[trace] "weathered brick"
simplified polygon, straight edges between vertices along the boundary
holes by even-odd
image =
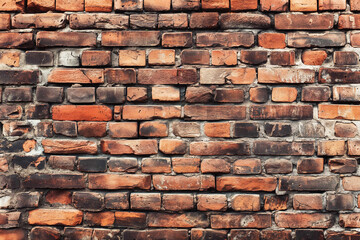
[[[260,209],[260,197],[259,195],[251,194],[235,194],[231,199],[231,206],[233,210],[238,211],[259,211]]]
[[[61,235],[59,230],[55,228],[51,227],[33,227],[30,233],[30,238],[33,239],[43,239],[56,240],[60,239]]]
[[[179,88],[171,87],[158,87],[154,86],[156,87],[152,87],[152,97],[153,101],[164,101],[168,102],[175,101],[180,101],[180,90]]]
[[[335,65],[357,65],[357,64],[359,61],[359,57],[357,53],[356,52],[344,51],[335,51],[334,54],[334,61]]]
[[[288,41],[287,44],[290,47],[300,48],[321,47],[341,47],[345,45],[346,43],[345,34],[340,32],[314,33],[299,33],[295,32],[293,33],[288,33],[287,38]]]
[[[104,81],[103,71],[102,70],[94,69],[68,69],[57,68],[53,69],[48,77],[47,82],[52,83],[57,83],[62,84],[69,83],[90,84],[94,84],[103,83]]]
[[[326,60],[327,56],[327,55],[326,51],[320,50],[307,50],[309,51],[304,51],[301,57],[302,61],[305,65],[322,65],[325,60]]]
[[[344,155],[346,150],[345,147],[345,141],[339,140],[326,140],[318,142],[318,155],[321,156],[333,156]]]
[[[360,107],[359,107],[355,105],[337,105],[335,104],[331,105],[323,104],[319,104],[318,107],[318,114],[319,118],[324,119],[339,119],[356,120],[360,120],[359,115]]]
[[[275,102],[292,102],[296,101],[297,95],[297,89],[293,87],[274,87],[272,90],[272,101]]]
[[[275,216],[275,222],[279,227],[292,228],[328,228],[332,226],[334,222],[334,219],[332,215],[327,213],[276,213]]]
[[[284,191],[334,191],[337,187],[339,183],[339,179],[337,176],[331,175],[333,176],[321,176],[317,177],[303,176],[297,176],[281,177],[279,183],[279,190]]]
[[[331,211],[352,210],[354,207],[354,200],[353,195],[349,194],[328,194],[326,203],[327,201],[326,209],[330,211]]]
[[[227,214],[217,215],[213,215],[210,217],[211,227],[216,229],[227,228],[265,228],[270,227],[271,223],[271,214],[266,213],[250,214],[243,214],[235,213],[237,214],[231,213],[225,213]],[[251,219],[250,221],[246,220],[250,218]]]
[[[164,49],[158,50],[159,49],[154,49],[150,51],[148,57],[148,61],[149,65],[174,65],[175,63],[175,50],[168,49]]]
[[[187,145],[185,141],[176,139],[161,139],[159,142],[159,150],[165,154],[175,155],[184,154],[186,153],[187,149]]]
[[[78,170],[82,172],[105,172],[107,169],[107,158],[101,157],[79,157],[78,160]]]
[[[200,158],[188,158],[181,157],[177,158],[172,158],[172,163],[173,171],[177,173],[194,173],[199,172],[200,162]]]
[[[57,13],[41,13],[37,14],[19,14],[15,15],[12,19],[12,27],[15,28],[31,28],[46,29],[51,28],[49,29],[60,28],[64,28],[66,24],[66,16],[65,14]]]
[[[128,69],[124,68],[126,69],[106,69],[104,72],[104,77],[106,82],[112,84],[131,84],[136,83],[136,73],[134,69]]]
[[[84,192],[74,192],[72,195],[72,202],[75,208],[83,210],[92,211],[96,211],[100,210],[103,206],[104,202],[104,198],[102,194],[98,193]]]
[[[327,10],[345,10],[346,8],[346,0],[340,0],[336,1],[328,0],[319,0],[319,4],[318,6],[320,11]]]
[[[59,225],[74,226],[80,224],[82,221],[83,213],[80,211],[72,209],[37,209],[29,212],[28,222],[32,225]],[[58,216],[54,219],[54,215]]]
[[[205,10],[214,9],[228,9],[230,4],[229,0],[202,0],[202,9],[207,9]]]
[[[219,19],[219,14],[216,12],[195,12],[190,15],[190,28],[195,29],[202,29],[217,28]]]
[[[329,100],[331,96],[331,91],[329,87],[326,86],[322,87],[324,86],[315,87],[307,86],[302,88],[301,99],[301,101],[308,102],[316,102],[329,101]]]
[[[297,210],[319,210],[323,209],[323,204],[322,195],[320,194],[295,194],[293,198],[293,208]]]
[[[285,38],[286,40],[286,35],[282,33],[260,33],[258,36],[258,42],[259,46],[266,48],[273,49],[282,49],[286,47]]]
[[[139,69],[138,76],[138,83],[143,84],[193,84],[197,82],[197,77],[196,70],[192,68],[189,68],[185,69]]]
[[[106,136],[107,132],[106,131],[106,127],[107,123],[105,122],[78,122],[77,126],[78,130],[78,134],[81,136],[88,137],[102,137]]]
[[[164,210],[177,211],[188,210],[193,209],[194,205],[194,199],[192,195],[190,194],[163,194],[162,202]]]
[[[173,176],[157,175],[153,175],[153,185],[156,190],[167,191],[172,191],[191,190],[204,191],[215,187],[215,180],[214,176],[210,175],[203,175],[189,176],[181,175]]]
[[[60,154],[81,154],[79,153],[88,154],[96,154],[97,152],[97,146],[96,142],[83,140],[59,140],[45,139],[42,141],[42,145],[45,153]]]
[[[188,19],[187,14],[183,13],[175,13],[173,14],[159,14],[158,17],[158,28],[165,28],[182,29],[186,29],[188,26]]]
[[[94,33],[72,32],[54,32],[48,31],[46,32],[42,31],[37,33],[36,38],[36,45],[39,47],[94,47],[96,44],[96,34]]]
[[[102,32],[102,46],[112,47],[119,46],[156,46],[160,44],[160,32],[158,31],[117,31],[119,32],[111,31],[106,31]]]
[[[297,169],[298,173],[320,173],[324,171],[324,159],[322,158],[305,158],[307,159],[302,159],[298,161],[297,165]]]
[[[250,153],[249,144],[244,142],[224,141],[209,141],[205,142],[191,142],[190,145],[190,154],[193,155],[205,156],[210,155],[250,155]]]
[[[202,211],[226,211],[227,207],[227,200],[226,195],[218,194],[198,194],[197,197],[197,210]]]
[[[256,120],[283,120],[287,119],[292,120],[299,120],[312,119],[313,115],[313,107],[310,105],[268,105],[264,106],[260,105],[254,105],[256,106],[251,106],[250,111],[250,118]]]
[[[105,208],[110,209],[128,209],[129,207],[128,193],[106,193],[105,196]]]
[[[196,38],[196,45],[199,47],[251,47],[254,43],[255,39],[253,33],[247,32],[234,32],[230,33],[221,32],[217,33],[197,33]]]
[[[258,71],[258,79],[259,83],[276,84],[282,83],[289,84],[314,83],[315,79],[315,72],[314,70],[306,69],[300,69],[278,68],[259,68]]]
[[[132,175],[128,174],[124,175],[112,174],[89,174],[88,178],[89,184],[88,182],[88,187],[91,189],[150,189],[151,182],[151,178],[150,175]]]
[[[123,234],[125,239],[135,239],[144,240],[148,238],[153,239],[158,239],[162,238],[169,239],[175,239],[184,240],[188,239],[188,233],[186,229],[180,230],[182,229],[158,229],[138,230],[132,230],[126,229]]]
[[[328,164],[330,171],[334,173],[352,173],[356,171],[358,166],[357,162],[355,159],[347,158],[331,158],[333,159],[329,159]]]
[[[84,0],[57,0],[56,3],[56,10],[59,11],[74,11],[72,12],[79,11],[84,11],[84,4],[85,4]]]
[[[127,1],[129,0],[115,0],[114,3],[114,10],[117,11],[141,11],[143,8],[143,0]]]
[[[129,16],[121,14],[105,14],[101,13],[95,14],[85,13],[87,14],[71,14],[69,20],[69,25],[71,29],[90,29],[94,28],[99,29],[107,29],[118,30],[127,29],[129,26]]]
[[[229,162],[223,159],[203,159],[201,162],[201,172],[204,173],[230,173],[230,166],[231,166]]]
[[[216,187],[217,191],[250,191],[248,192],[257,191],[261,191],[270,192],[275,191],[275,190],[277,183],[277,179],[274,177],[249,177],[227,176],[220,176],[222,177],[217,177],[216,182]]]
[[[281,30],[328,30],[333,28],[334,24],[334,14],[295,14],[287,13],[285,14],[275,14],[275,28]]]
[[[118,227],[125,227],[140,228],[144,228],[146,225],[146,214],[141,212],[125,212],[121,211],[123,212],[115,212],[115,221],[114,225]]]
[[[125,105],[123,109],[123,119],[126,120],[142,120],[163,119],[180,118],[181,116],[181,108],[180,106],[172,105],[174,106],[169,106],[163,105],[165,106],[158,105],[154,106],[148,105]]]
[[[289,0],[260,0],[261,10],[264,11],[273,11],[278,12],[287,11],[288,9],[288,4]]]
[[[244,13],[225,13],[221,14],[219,23],[221,28],[224,29],[254,28],[255,29],[265,29],[270,28],[271,24],[271,19],[267,16],[262,14]]]
[[[24,179],[23,184],[25,188],[50,188],[65,189],[69,189],[84,188],[85,186],[85,179],[83,175],[81,174],[43,174],[37,173],[39,174],[32,174],[28,176]]]
[[[244,175],[257,174],[261,173],[262,169],[261,168],[261,163],[260,159],[238,159],[240,160],[236,160],[233,164],[233,173],[236,174]]]
[[[270,64],[275,65],[286,66],[290,66],[295,65],[295,52],[293,51],[286,52],[280,51],[276,51],[278,52],[271,52],[270,55]]]
[[[130,154],[139,155],[149,155],[156,154],[158,151],[158,145],[157,140],[144,140],[141,139],[137,140],[102,140],[101,143],[101,148],[103,153],[114,155]]]
[[[258,6],[258,1],[254,0],[230,0],[231,9],[232,11],[251,10],[256,10]]]
[[[222,105],[220,106],[214,105],[185,105],[184,108],[185,119],[196,120],[233,120],[231,119],[238,120],[245,119],[246,115],[246,107],[244,106]]]
[[[179,214],[175,213],[149,213],[148,216],[148,226],[151,227],[171,227],[184,228],[203,227],[207,227],[209,224],[208,220],[205,214],[193,212],[188,212],[186,213]]]
[[[111,0],[104,0],[100,1],[94,0],[85,0],[85,11],[88,12],[110,12],[112,11],[112,7],[113,1]]]
[[[310,1],[304,0],[290,0],[290,11],[301,11],[305,12],[310,11],[317,11],[317,1],[315,0],[308,0]]]
[[[250,84],[254,82],[256,78],[256,70],[253,68],[201,68],[200,71],[200,83],[203,84],[224,84],[228,82],[234,84]]]
[[[211,55],[212,55],[211,62],[212,65],[226,65],[228,66],[237,65],[237,52],[234,50],[212,50]]]
[[[141,169],[143,173],[171,173],[171,163],[170,158],[143,158],[142,161],[141,165]]]
[[[287,208],[288,199],[289,199],[288,195],[265,195],[264,198],[264,210],[271,210],[269,211],[276,210],[286,210]]]
[[[231,124],[229,123],[224,123],[220,122],[218,123],[205,123],[204,128],[204,132],[206,136],[211,137],[230,137],[230,130]]]

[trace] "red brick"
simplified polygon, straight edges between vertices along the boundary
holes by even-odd
[[[289,199],[288,195],[265,195],[264,198],[264,210],[266,211],[271,210],[269,211],[276,210],[286,210],[287,208],[288,199]]]
[[[343,14],[339,16],[338,28],[341,29],[360,29],[360,15],[358,14],[349,14],[343,15]]]
[[[353,105],[331,105],[319,104],[318,107],[318,111],[319,118],[324,119],[340,119],[355,120],[359,120],[360,112],[360,107]]]
[[[248,192],[257,191],[261,191],[270,192],[275,191],[277,184],[277,179],[274,177],[248,177],[228,176],[220,176],[222,177],[217,177],[216,182],[216,187],[217,191],[250,191]]]
[[[128,209],[129,207],[129,198],[128,193],[106,193],[105,196],[105,208],[108,209]]]
[[[297,89],[292,87],[276,87],[272,89],[272,101],[277,102],[292,102],[296,101],[297,95]]]
[[[148,226],[151,227],[161,227],[170,228],[172,227],[181,228],[206,227],[209,225],[208,219],[207,218],[205,214],[193,212],[190,212],[186,213],[180,213],[182,214],[174,213],[149,213],[148,216]]]
[[[322,195],[320,194],[295,194],[293,198],[293,208],[297,210],[319,210],[323,209],[323,204]]]
[[[148,105],[147,106],[143,105],[125,105],[123,109],[123,119],[126,120],[142,120],[163,119],[180,118],[181,116],[181,107],[179,106],[164,106],[158,105],[154,106]]]
[[[253,68],[201,68],[200,71],[200,83],[203,84],[224,84],[230,82],[228,83],[237,84],[250,84],[254,82],[256,78],[256,70]]]
[[[126,0],[115,0],[114,3],[114,10],[117,11],[141,11],[143,8],[143,0],[128,1]]]
[[[27,11],[32,12],[44,12],[51,11],[55,10],[55,0],[28,0],[27,3]]]
[[[173,171],[177,173],[195,173],[199,172],[200,160],[199,158],[184,158],[181,157],[177,158],[172,158],[172,163]]]
[[[110,32],[104,31],[106,32],[102,32],[102,41],[101,39],[102,46],[112,47],[119,46],[155,46],[159,45],[160,41],[160,32],[158,31],[118,31],[116,32],[112,31],[108,31]]]
[[[249,194],[236,194],[231,198],[231,202],[230,203],[233,210],[238,211],[260,211],[260,197],[259,195]]]
[[[337,176],[333,175],[328,175],[330,176],[320,176],[316,177],[306,176],[297,176],[281,177],[279,181],[279,190],[282,191],[334,191],[337,187],[339,183],[339,179]]]
[[[286,35],[282,33],[260,33],[258,36],[258,42],[259,46],[266,48],[273,49],[282,49],[286,47],[285,38],[286,40]]]
[[[267,61],[267,55],[268,55],[267,51],[249,50],[241,50],[240,57],[240,61],[247,64],[257,65],[266,63]]]
[[[200,211],[226,211],[227,207],[227,200],[226,195],[218,194],[198,194],[197,197],[197,210]]]
[[[42,239],[57,240],[61,238],[61,235],[59,230],[55,228],[51,227],[33,227],[30,233],[30,238],[33,239]]]
[[[196,45],[199,47],[251,47],[254,43],[255,39],[254,38],[254,34],[249,32],[220,32],[218,33],[197,33],[196,38]]]
[[[267,16],[262,14],[244,13],[223,13],[220,17],[220,27],[223,29],[237,29],[246,28],[265,29],[270,28],[271,24],[271,19]]]
[[[261,10],[264,11],[273,11],[278,12],[287,11],[288,9],[288,4],[289,0],[260,0]]]
[[[330,172],[337,173],[352,173],[356,171],[357,169],[357,163],[356,159],[346,158],[332,158],[334,159],[329,159],[328,164],[330,171]]]
[[[88,12],[111,12],[112,10],[112,0],[103,0],[99,1],[95,0],[85,0],[85,11]]]
[[[103,83],[104,81],[103,72],[102,70],[92,69],[68,69],[57,68],[53,69],[48,77],[47,81],[50,83],[71,83],[88,84],[92,84]]]
[[[94,47],[96,44],[96,34],[94,33],[72,32],[54,32],[48,31],[50,32],[38,32],[36,36],[36,45],[39,47]]]
[[[168,86],[158,87],[154,86],[156,87],[152,87],[152,97],[153,101],[164,101],[168,102],[175,101],[180,101],[180,89],[178,88]]]
[[[114,155],[130,154],[139,155],[149,155],[156,154],[158,151],[157,140],[144,140],[138,139],[140,140],[102,140],[101,143],[101,148],[103,153]]]
[[[215,187],[215,180],[214,176],[210,175],[183,176],[181,175],[173,176],[157,175],[153,175],[153,185],[156,190],[162,190],[167,191],[176,190],[174,191],[191,190],[204,191]]]
[[[161,197],[160,193],[133,193],[130,195],[131,209],[142,210],[146,210],[159,211],[161,208]]]
[[[113,212],[103,212],[95,213],[87,212],[84,217],[84,221],[87,225],[94,226],[112,226],[115,220],[115,217]]]
[[[200,8],[200,0],[172,0],[172,6],[173,10],[179,11],[180,10],[199,10]]]
[[[165,47],[191,47],[192,45],[192,33],[190,32],[178,32],[180,33],[174,32],[168,32],[162,34],[162,46]]]
[[[201,172],[204,173],[230,173],[230,163],[223,159],[203,159],[201,162]]]
[[[197,82],[197,78],[196,69],[192,68],[187,68],[185,69],[139,69],[138,74],[138,83],[141,84],[177,84],[181,85],[186,84],[193,84]]]
[[[298,161],[297,165],[297,169],[298,173],[320,173],[324,171],[324,159],[322,158],[310,158],[306,159],[302,159]],[[318,155],[320,155],[319,152]]]
[[[231,7],[231,11],[235,11],[250,10],[257,10],[258,5],[258,1],[256,0],[230,0]]]
[[[286,119],[293,120],[312,119],[313,115],[313,109],[311,105],[268,105],[264,106],[260,105],[255,105],[250,108],[250,117],[251,119],[260,120],[268,120],[272,119],[277,120],[284,120]]]
[[[98,13],[94,14],[88,13],[84,13],[86,14],[71,14],[69,20],[69,25],[71,29],[94,29],[92,28],[99,29],[128,29],[129,25],[129,16],[120,14],[110,14]]]
[[[269,89],[265,87],[252,87],[254,88],[250,88],[249,93],[250,97],[250,101],[257,103],[263,103],[268,101],[269,95]]]
[[[207,9],[205,10],[214,9],[228,9],[230,6],[229,0],[202,0],[202,9]]]
[[[136,74],[135,69],[106,69],[104,72],[104,77],[107,83],[114,84],[131,84],[136,83]]]
[[[139,130],[139,134],[140,136],[151,137],[164,137],[168,136],[168,128],[166,123],[164,122],[151,121],[147,122],[142,122],[140,125]]]
[[[211,137],[230,137],[230,130],[231,124],[229,123],[205,123],[204,128],[204,132],[206,136]]]
[[[0,29],[2,30],[6,30],[10,29],[11,19],[11,15],[9,14],[0,14]]]
[[[309,33],[293,32],[287,34],[287,45],[290,47],[300,48],[319,47],[337,47],[344,46],[346,42],[345,35],[344,33],[339,32],[313,33]]]
[[[286,52],[280,51],[282,52],[279,51],[275,52],[271,52],[270,55],[270,64],[274,65],[289,66],[295,65],[295,52],[293,51]]]
[[[73,226],[81,224],[82,220],[83,214],[81,211],[73,209],[37,209],[29,212],[28,221],[29,224],[34,225],[60,225]],[[56,216],[56,218],[53,217]]]
[[[302,12],[311,11],[317,11],[317,1],[315,0],[290,0],[290,11],[304,11]]]
[[[310,51],[304,51],[302,55],[302,62],[306,65],[322,65],[325,60],[326,60],[327,56],[327,55],[326,51],[320,50],[316,51],[312,51],[308,50]]]
[[[210,63],[210,56],[209,51],[205,50],[183,50],[180,57],[181,57],[181,61],[183,65],[209,65]]]
[[[195,29],[202,29],[217,28],[218,25],[219,15],[217,12],[195,12],[190,15],[190,28]]]
[[[216,215],[216,214],[211,216],[210,219],[211,223],[211,227],[215,229],[228,228],[267,228],[271,226],[271,214],[265,213],[252,214],[226,213],[227,214]]]
[[[140,228],[144,228],[146,225],[146,214],[141,212],[127,212],[121,211],[123,212],[115,212],[115,221],[114,225],[118,227],[125,227]]]
[[[278,239],[287,240],[291,240],[292,238],[292,234],[291,230],[263,230],[261,233],[261,238],[265,240]],[[298,231],[300,230],[295,230]],[[309,229],[308,231],[310,231]]]
[[[185,229],[160,229],[140,230],[130,230],[128,229],[124,231],[124,239],[137,239],[141,240],[150,239],[162,239],[160,238],[170,239],[187,240],[188,238],[188,231]]]
[[[26,177],[24,181],[23,180],[23,184],[25,188],[48,188],[67,189],[84,188],[85,186],[85,179],[83,175],[81,174],[46,174],[42,173],[44,174],[32,174]]]
[[[237,52],[234,50],[212,50],[212,60],[211,64],[214,65],[226,65],[228,66],[237,65]]]
[[[102,137],[106,136],[107,133],[106,130],[107,123],[105,122],[78,122],[78,126],[77,124],[78,130],[78,134],[85,137]]]
[[[115,123],[111,122],[108,126],[109,132],[109,136],[113,138],[136,138],[138,135],[138,126],[136,122],[123,122]]]
[[[165,28],[182,29],[186,29],[188,26],[188,18],[186,13],[177,13],[171,14],[159,14],[158,19],[158,28]]]
[[[88,50],[83,52],[81,57],[81,61],[83,66],[105,66],[110,64],[111,60],[111,52],[109,51],[92,51]]]
[[[88,154],[96,154],[97,152],[97,146],[96,142],[83,140],[60,140],[44,139],[46,140],[42,140],[42,144],[45,153],[60,154],[81,154],[79,153]]]
[[[59,28],[64,28],[66,24],[66,16],[65,14],[57,13],[42,13],[40,14],[19,14],[15,15],[12,19],[12,27],[15,28],[21,28],[19,29],[26,28],[36,28],[43,29],[52,28],[50,29]]]
[[[303,14],[294,14],[289,13],[285,14],[275,14],[275,28],[281,30],[328,30],[333,28],[334,24],[334,14],[309,14],[311,15]]]
[[[301,101],[310,102],[314,102],[329,101],[329,100],[331,96],[331,92],[330,88],[325,86],[323,88],[322,86],[318,87],[314,87],[308,86],[309,87],[304,87],[302,88]]]
[[[334,222],[334,219],[332,215],[327,213],[276,213],[275,216],[275,222],[279,227],[286,228],[328,228],[332,226]]]
[[[33,38],[33,33],[24,33],[6,32],[1,32],[0,35],[0,47],[3,48],[20,48],[22,49],[33,48],[35,44],[34,45]]]
[[[261,163],[260,159],[238,159],[240,160],[236,160],[233,164],[233,173],[236,174],[246,175],[251,174],[257,174],[261,173]]]
[[[84,0],[57,0],[56,3],[56,10],[59,11],[84,11]]]
[[[108,107],[100,105],[96,106],[97,105],[87,105],[89,106],[83,105],[57,105],[52,108],[52,116],[53,120],[62,120],[85,121],[108,121],[112,119],[112,110]]]
[[[12,228],[17,227],[19,226],[20,216],[21,213],[19,212],[10,212],[4,211],[0,213],[0,220],[2,228]],[[1,234],[0,236],[1,238]]]
[[[143,173],[171,173],[171,163],[170,158],[143,158],[142,161],[141,165],[141,169]]]
[[[60,204],[67,205],[71,204],[72,200],[72,194],[70,191],[60,190],[50,190],[46,195],[46,202],[47,202],[53,205],[56,204]]]
[[[120,50],[119,53],[119,66],[145,66],[146,64],[146,54],[144,50]]]
[[[177,139],[161,139],[159,142],[159,150],[165,154],[175,155],[184,154],[186,153],[187,149],[187,145],[185,141]]]
[[[330,140],[326,141],[320,141],[318,144],[318,155],[321,156],[333,156],[344,155],[345,153],[345,141],[337,140]]]
[[[23,230],[19,228],[15,228],[17,229],[0,229],[0,239],[4,239],[4,240],[8,239],[15,240],[21,240],[26,239],[26,232]]]
[[[191,229],[191,240],[195,240],[210,239],[227,239],[227,231],[223,230],[204,229],[198,228],[193,228],[195,229]]]
[[[331,0],[319,0],[319,9],[320,11],[327,10],[345,10],[347,5],[346,4],[346,0],[339,0],[335,1]]]
[[[244,142],[224,141],[209,141],[205,142],[191,142],[190,145],[190,154],[193,155],[205,156],[208,155],[250,155],[250,153],[249,144]]]
[[[25,8],[25,1],[23,0],[0,0],[0,11],[14,11],[18,12],[19,11],[23,11]]]
[[[150,51],[148,57],[148,61],[149,65],[174,65],[175,63],[175,50],[167,49],[154,49]]]
[[[127,90],[127,101],[132,102],[143,102],[147,101],[147,88],[143,87],[128,87]]]
[[[192,195],[190,194],[163,194],[163,200],[162,198],[163,207],[165,210],[176,211],[188,210],[193,209],[194,205],[194,199]]]
[[[184,108],[185,119],[198,120],[233,120],[231,119],[238,120],[245,119],[246,111],[245,113],[246,107],[244,106],[222,105],[221,106],[211,105],[185,105]]]
[[[307,83],[314,83],[315,79],[315,74],[314,70],[306,69],[298,69],[278,68],[259,68],[258,71],[258,79],[259,83],[275,84],[278,83],[294,84]]]
[[[89,181],[89,185],[88,185],[90,189],[150,189],[151,182],[151,178],[150,175],[132,175],[128,174],[124,175],[110,174],[89,174],[88,181]]]

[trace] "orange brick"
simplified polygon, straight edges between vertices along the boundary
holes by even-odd
[[[297,96],[297,89],[292,87],[277,87],[272,89],[272,101],[277,102],[293,102],[296,100]]]
[[[246,10],[256,10],[258,5],[258,1],[256,0],[230,0],[231,2],[231,9],[232,11],[236,11],[241,10],[239,11]]]
[[[84,11],[84,0],[56,0],[56,10],[59,11]]]
[[[90,12],[111,12],[112,10],[112,0],[85,0],[85,11]]]
[[[119,66],[145,66],[146,64],[146,52],[143,50],[120,50],[119,53]]]
[[[180,90],[179,88],[171,87],[152,87],[152,99],[155,101],[180,101]]]
[[[25,0],[0,0],[0,11],[23,11],[25,7]]]
[[[168,11],[170,10],[171,0],[144,0],[144,9],[147,11],[155,11],[153,12],[160,11]]]
[[[10,29],[11,15],[9,14],[0,14],[0,30],[6,30]]]
[[[229,0],[202,0],[202,9],[228,9],[230,7],[229,2]]]
[[[113,138],[136,138],[138,135],[138,126],[136,122],[121,122],[117,123],[109,123],[108,128],[109,126],[109,136]]]
[[[286,47],[286,45],[285,41],[286,35],[282,33],[262,33],[258,35],[258,40],[259,46],[266,48],[273,49],[282,49]]]
[[[20,51],[16,51],[17,50],[13,51],[1,51],[0,54],[0,64],[4,64],[10,67],[19,67],[20,63]]]
[[[327,58],[327,54],[326,51],[320,50],[316,51],[304,51],[302,55],[302,60],[305,65],[322,65],[326,58]]]
[[[237,52],[234,50],[212,50],[212,65],[227,65],[225,66],[237,65]]]
[[[51,11],[55,10],[55,0],[28,0],[27,3],[27,11],[34,12],[44,12]]]
[[[148,61],[149,65],[174,65],[175,63],[175,50],[169,49],[170,50],[163,49],[159,50],[157,49],[153,49],[155,50],[151,50],[148,56]]]
[[[94,51],[88,50],[90,51],[85,51],[82,53],[81,60],[83,66],[105,66],[110,64],[111,62],[111,52],[109,51]]]
[[[310,11],[317,11],[317,0],[290,0],[290,11],[305,11],[303,12]]]
[[[233,210],[238,211],[260,211],[260,197],[259,195],[251,194],[238,194],[234,196],[233,196],[231,200],[231,205]]]
[[[206,136],[211,137],[230,137],[230,128],[231,124],[229,123],[205,123],[204,130]]]

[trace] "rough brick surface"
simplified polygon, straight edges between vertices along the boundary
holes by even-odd
[[[0,240],[70,239],[239,240],[310,240],[334,240],[359,239],[360,180],[358,166],[360,154],[359,126],[360,114],[360,72],[359,68],[360,26],[360,0],[0,0]]]

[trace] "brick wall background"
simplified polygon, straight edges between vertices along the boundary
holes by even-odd
[[[0,240],[104,239],[247,240],[265,239],[330,240],[360,239],[356,229],[360,227],[360,179],[358,175],[360,102],[360,76],[359,61],[360,31],[360,0],[26,0],[0,0],[0,118],[1,122],[0,159]]]

